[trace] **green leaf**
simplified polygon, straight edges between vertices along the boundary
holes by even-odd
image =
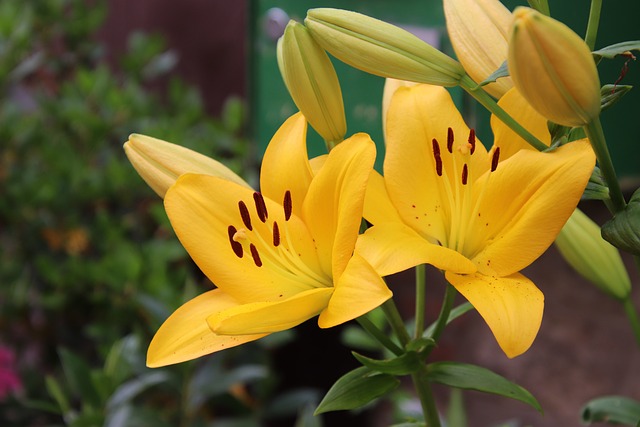
[[[510,75],[508,70],[507,61],[504,61],[497,70],[496,70],[491,74],[483,81],[479,83],[479,86],[484,86],[496,82],[500,78],[507,77]]]
[[[82,397],[82,401],[96,408],[102,407],[99,395],[92,382],[92,374],[91,370],[85,361],[64,348],[58,350],[59,355],[66,379],[71,389],[78,397]]]
[[[616,56],[624,54],[633,50],[640,51],[640,41],[627,41],[611,45],[593,52],[592,53],[596,62],[603,58],[611,59]]]
[[[107,404],[107,408],[109,411],[113,410],[119,406],[129,403],[138,395],[147,389],[153,386],[170,380],[170,375],[168,371],[162,370],[140,375],[140,376],[126,382],[119,387],[110,398]]]
[[[609,194],[609,190],[601,175],[600,169],[596,166],[593,171],[588,183],[583,194],[581,198],[583,200],[607,200],[610,198]]]
[[[607,84],[601,87],[601,108],[603,111],[613,106],[625,95],[634,87],[630,85],[623,85]]]
[[[69,401],[66,396],[57,380],[52,376],[47,376],[45,379],[45,383],[47,390],[49,394],[57,403],[62,414],[67,414],[70,410],[70,406]]]
[[[635,255],[640,255],[640,189],[635,191],[626,207],[621,211],[615,214],[614,217],[602,226],[602,237],[610,243],[618,248]]]
[[[420,353],[436,345],[436,341],[432,338],[423,336],[417,339],[413,339],[408,343],[407,343],[405,347],[406,351],[411,352],[415,352]]]
[[[383,360],[379,360],[366,357],[355,352],[351,352],[355,358],[366,367],[374,371],[391,375],[406,375],[414,373],[420,368],[421,362],[419,355],[412,350],[397,357]]]
[[[315,412],[315,415],[331,411],[342,410],[356,409],[389,392],[397,387],[401,382],[392,375],[376,373],[365,367],[360,367],[344,375],[332,386],[318,406]]]
[[[427,365],[427,377],[430,381],[458,388],[473,390],[504,396],[521,401],[528,404],[537,410],[542,413],[542,408],[535,398],[526,390],[520,386],[493,372],[485,368],[474,365],[452,362],[438,362]]]
[[[640,402],[634,400],[623,396],[604,396],[589,401],[582,409],[582,419],[583,423],[590,424],[596,422],[603,422],[635,426],[640,424]]]

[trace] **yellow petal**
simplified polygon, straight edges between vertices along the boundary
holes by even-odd
[[[177,179],[181,175],[185,173],[198,173],[221,177],[246,187],[250,187],[245,181],[220,162],[187,148],[158,139],[143,135],[132,134],[124,145],[125,153],[136,170],[145,181],[160,197],[164,197],[167,190]]]
[[[147,360],[147,367],[158,367],[177,363],[197,358],[214,352],[232,347],[261,338],[267,334],[235,336],[222,336],[214,334],[207,324],[207,318],[213,313],[227,309],[238,304],[235,300],[221,291],[216,289],[205,293],[189,301],[176,310],[162,325],[153,338],[148,349]]]
[[[363,215],[365,219],[374,225],[385,222],[402,222],[402,221],[396,209],[392,203],[387,192],[384,179],[377,171],[373,170],[369,179],[366,192]]]
[[[477,185],[486,185],[475,221],[471,226],[474,231],[468,238],[469,245],[480,252],[474,255],[469,254],[483,273],[505,276],[516,272],[529,265],[543,253],[553,241],[574,210],[581,196],[595,164],[595,156],[587,140],[581,140],[567,144],[550,153],[542,153],[531,150],[522,150],[500,164],[495,172],[486,175]]]
[[[343,323],[358,317],[374,309],[393,296],[392,293],[378,274],[366,260],[356,254],[350,260],[344,272],[340,277],[335,285],[335,289],[327,307],[321,312],[318,323],[321,328],[329,328]]]
[[[339,278],[353,253],[361,222],[366,186],[373,167],[375,156],[375,145],[367,134],[357,134],[337,145],[329,154],[325,163],[311,183],[303,207],[303,217],[315,241],[321,263],[325,272],[333,277],[334,281]]]
[[[498,105],[502,107],[509,115],[537,138],[548,146],[551,139],[547,124],[547,119],[537,112],[522,96],[515,87],[510,90],[499,100]],[[505,160],[521,149],[535,149],[517,134],[508,126],[494,115],[491,115],[491,126],[495,138],[494,145],[500,147],[500,159]]]
[[[326,307],[333,292],[333,288],[318,288],[299,293],[290,298],[269,302],[259,302],[237,305],[226,310],[217,312],[211,315],[207,320],[211,329],[220,335],[231,335],[264,334],[285,330],[294,327],[316,315]]]
[[[446,27],[453,47],[459,60],[469,75],[477,82],[481,82],[501,66],[507,58],[508,46],[508,32],[512,20],[512,16],[508,9],[498,0],[444,0],[443,4],[446,21]],[[509,77],[499,79],[495,83],[485,86],[485,90],[498,99],[514,85]]]
[[[519,273],[506,277],[492,277],[479,274],[471,275],[459,275],[447,272],[446,278],[476,309],[484,319],[494,335],[500,347],[509,358],[516,357],[529,349],[537,334],[541,324],[544,306],[544,296],[534,283]]]
[[[322,281],[315,280],[299,269],[282,267],[293,267],[283,259],[283,247],[294,246],[289,252],[300,255],[299,263],[314,272],[321,273],[313,241],[303,222],[295,215],[285,222],[283,207],[264,197],[268,218],[264,224],[258,216],[253,191],[221,179],[203,175],[185,174],[172,186],[165,197],[165,208],[174,229],[182,244],[199,267],[218,287],[241,303],[276,300],[282,295],[287,298],[312,287],[331,284],[329,277]],[[229,231],[231,225],[239,232],[234,243],[242,245],[241,258],[234,252]],[[240,200],[245,204],[253,231],[249,230],[242,218],[239,205]],[[281,242],[276,248],[273,242],[273,221],[279,224]],[[262,265],[258,266],[249,245],[254,244]]]
[[[356,253],[366,259],[381,276],[385,276],[402,271],[420,264],[430,264],[440,269],[464,274],[476,272],[476,268],[473,262],[454,250],[435,244],[430,243],[409,227],[400,223],[382,223],[371,228],[359,237],[356,248]]]
[[[291,197],[294,215],[300,216],[302,204],[312,178],[312,174],[308,158],[306,140],[307,125],[304,116],[300,113],[296,113],[284,122],[272,138],[263,157],[260,175],[260,191],[267,197],[281,204],[283,203],[284,195],[288,189],[291,193]]]
[[[448,128],[454,131],[455,146],[466,144],[469,134],[469,130],[445,88],[426,85],[419,85],[410,88],[402,87],[395,92],[389,108],[387,121],[386,152],[384,164],[384,173],[388,194],[404,222],[422,234],[426,233],[438,241],[446,242],[448,237],[448,225],[451,217],[449,199],[444,184],[444,180],[460,180],[459,175],[449,155],[442,155],[444,176],[437,176],[432,140],[437,138],[442,152],[446,152]],[[469,165],[469,170],[476,174],[480,174],[489,167],[486,150],[479,140]]]
[[[409,87],[417,85],[418,83],[407,81],[387,78],[383,89],[382,108],[382,120],[383,134],[386,135],[386,124],[388,108],[392,98],[396,90],[401,87]]]

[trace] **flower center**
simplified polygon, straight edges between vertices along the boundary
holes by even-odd
[[[444,154],[436,137],[432,141],[433,153],[435,161],[436,174],[443,179],[439,186],[443,200],[448,201],[449,212],[445,213],[445,231],[444,241],[439,241],[442,245],[455,250],[464,255],[469,256],[476,252],[470,246],[468,237],[473,233],[472,226],[476,217],[480,217],[479,207],[490,177],[481,185],[477,185],[477,179],[486,172],[486,167],[478,168],[471,167],[474,163],[474,154],[476,150],[476,139],[475,130],[471,128],[466,142],[456,144],[453,129],[448,127],[446,150]],[[489,176],[496,170],[499,162],[500,149],[496,146],[490,153],[491,163],[489,169]]]
[[[228,225],[228,236],[231,249],[237,257],[252,263],[255,268],[267,268],[299,283],[303,288],[333,286],[332,280],[308,265],[303,258],[303,252],[296,250],[294,243],[300,240],[290,231],[289,222],[299,219],[292,217],[292,204],[291,193],[288,189],[284,195],[282,206],[283,210],[276,218],[270,218],[266,203],[261,193],[255,191],[252,196],[252,202],[238,201],[238,208],[242,225]],[[248,207],[253,204],[253,213]]]

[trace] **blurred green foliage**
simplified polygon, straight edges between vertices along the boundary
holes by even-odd
[[[229,350],[222,355],[155,371],[144,367],[145,347],[161,322],[183,302],[210,286],[175,238],[160,201],[130,166],[121,147],[130,132],[144,133],[190,147],[221,160],[237,172],[255,182],[255,167],[249,143],[242,135],[245,110],[241,101],[229,99],[219,120],[207,116],[197,92],[171,75],[177,56],[166,48],[161,37],[138,33],[129,38],[128,52],[114,64],[107,64],[96,34],[107,13],[107,3],[83,0],[49,0],[27,1],[0,0],[0,344],[16,352],[23,390],[0,400],[1,426],[38,426],[43,425],[108,426],[245,426],[264,425],[260,419],[294,415],[300,409],[299,426],[309,417],[308,404],[319,398],[313,393],[299,393],[276,400],[272,395],[277,379],[269,370],[269,350],[290,338],[286,333],[250,345],[251,351]]]

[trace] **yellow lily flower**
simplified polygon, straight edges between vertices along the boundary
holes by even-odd
[[[274,136],[265,153],[260,176],[261,193],[223,178],[207,175],[183,174],[165,194],[165,208],[178,237],[195,262],[217,287],[184,304],[165,321],[151,342],[147,358],[147,366],[154,367],[177,363],[258,339],[268,334],[293,327],[317,315],[320,328],[332,327],[357,317],[377,307],[393,295],[373,268],[354,250],[359,231],[365,191],[375,158],[375,146],[367,134],[356,134],[333,149],[315,173],[307,157],[306,144],[306,120],[299,112],[287,120]]]
[[[450,40],[459,61],[470,76],[477,82],[482,82],[495,71],[507,60],[509,28],[513,19],[510,11],[499,0],[443,0],[443,5],[446,21],[446,26]],[[510,77],[504,77],[484,87],[485,90],[498,99],[514,85]]]
[[[586,140],[576,141],[547,154],[531,150],[521,150],[502,160],[499,138],[488,152],[464,122],[446,90],[438,86],[419,85],[398,88],[388,108],[384,177],[371,178],[364,216],[374,224],[359,240],[357,250],[384,276],[438,258],[440,264],[455,259],[445,271],[445,278],[472,303],[491,329],[499,345],[508,357],[520,355],[530,347],[540,327],[545,299],[535,284],[518,272],[540,256],[549,246],[572,213],[585,187],[595,163],[595,156]],[[508,137],[509,133],[501,130],[499,134]]]

